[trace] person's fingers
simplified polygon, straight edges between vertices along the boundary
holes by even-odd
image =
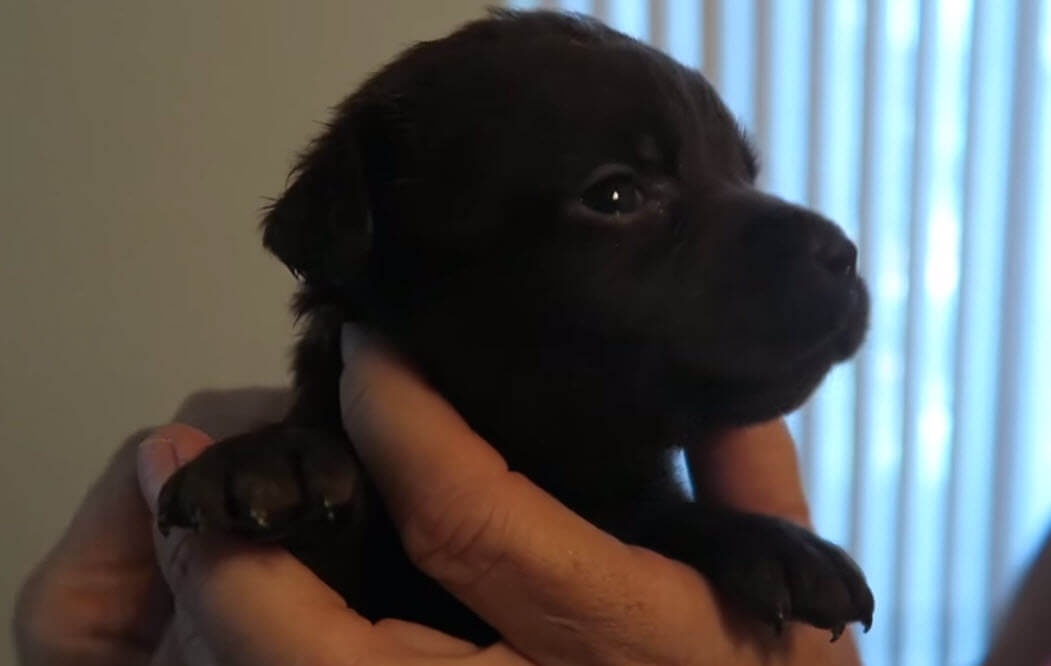
[[[370,623],[348,610],[340,597],[286,551],[278,547],[262,547],[236,543],[214,536],[202,537],[184,530],[174,530],[166,539],[154,529],[154,541],[161,570],[173,593],[178,611],[189,615],[189,623],[179,632],[180,645],[191,664],[195,654],[204,659],[213,654],[217,663],[229,666],[286,663],[340,663],[337,658],[353,664],[362,654],[353,651],[368,649]],[[180,466],[198,454],[212,442],[207,435],[189,426],[173,425],[159,429],[139,446],[139,476],[143,495],[153,509],[162,484]]]
[[[704,488],[718,499],[739,509],[781,517],[811,528],[811,516],[803,487],[795,445],[783,418],[751,426],[728,428],[715,432],[708,439],[686,449],[690,471],[696,485]],[[809,663],[806,655],[822,655],[826,663],[857,664],[859,659],[852,629],[833,645],[828,644],[826,631],[803,625],[791,627],[794,663]]]
[[[480,651],[477,645],[448,635],[434,629],[418,624],[397,619],[390,618],[377,621],[374,626],[374,632],[381,640],[386,639],[387,644],[396,644],[418,653],[445,658],[459,657],[463,658],[477,655]]]
[[[583,520],[523,477],[508,470],[502,458],[467,425],[446,402],[391,357],[350,329],[345,335],[345,371],[342,386],[345,427],[400,528],[407,552],[416,564],[489,621],[521,652],[543,664],[695,663],[700,645],[715,659],[724,658],[738,646],[728,646],[721,616],[706,582],[690,568],[646,550],[627,546]]]
[[[135,470],[135,450],[141,434],[126,441],[91,488],[58,543],[32,573],[20,593],[16,611],[16,634],[23,664],[53,664],[70,663],[136,663],[147,656],[158,641],[170,612],[170,602],[153,559],[153,549],[150,537],[150,515],[138,491]],[[35,653],[48,651],[40,660]]]
[[[795,446],[783,418],[755,425],[722,429],[713,433],[706,439],[687,448],[687,458],[695,487],[700,487],[718,499],[739,509],[780,516],[802,524],[809,524],[809,511],[803,488]]]
[[[218,666],[210,653],[204,654],[194,654],[192,658],[187,656],[187,652],[182,647],[188,642],[185,636],[185,632],[181,627],[181,618],[177,617],[170,623],[150,661],[148,666]]]
[[[171,641],[172,648],[171,653],[175,664],[185,664],[189,666],[227,666],[217,657],[217,652],[207,640],[199,628],[195,617],[184,609],[177,608],[172,624]]]

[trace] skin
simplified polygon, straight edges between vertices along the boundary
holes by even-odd
[[[1046,630],[1051,624],[1051,534],[1049,534],[1042,548],[1018,588],[1017,595],[1001,619],[1000,626],[984,665],[991,666],[1048,665],[1051,661],[1051,634]]]
[[[136,446],[136,438],[123,445],[77,511],[65,535],[25,583],[16,612],[16,637],[22,666],[79,664],[225,665],[290,664],[472,664],[487,665],[636,664],[860,664],[850,635],[831,645],[826,631],[793,624],[780,637],[726,613],[703,578],[686,565],[620,542],[589,524],[522,476],[509,472],[501,457],[466,425],[450,406],[401,363],[373,344],[344,336],[345,370],[341,386],[344,424],[399,527],[405,545],[420,567],[497,628],[506,640],[483,649],[419,625],[393,620],[368,623],[292,556],[276,547],[252,546],[176,529],[166,540],[153,528],[157,494],[167,477],[214,442],[203,430],[184,424],[164,425]],[[809,520],[791,440],[781,420],[761,425],[722,431],[689,452],[717,493],[734,506],[776,514],[806,524]],[[178,417],[220,436],[258,426],[286,398],[280,391],[242,391],[191,400]]]

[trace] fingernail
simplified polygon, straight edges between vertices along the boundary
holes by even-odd
[[[165,482],[179,467],[181,462],[172,438],[155,433],[149,436],[139,444],[137,455],[137,468],[140,490],[151,511],[156,515],[157,498]]]
[[[365,336],[363,331],[353,324],[345,323],[342,328],[341,335],[341,351],[344,364],[348,363],[362,346],[365,340]]]

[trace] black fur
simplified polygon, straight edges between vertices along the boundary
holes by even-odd
[[[410,566],[340,427],[338,398],[340,324],[349,319],[381,333],[518,469],[585,517],[615,534],[695,565],[733,602],[772,623],[797,618],[838,632],[847,621],[871,622],[872,597],[858,568],[837,547],[776,518],[734,512],[708,499],[701,487],[693,501],[673,482],[669,452],[710,427],[771,419],[803,402],[833,363],[851,356],[864,335],[868,306],[865,288],[854,272],[854,248],[831,222],[754,189],[757,161],[732,117],[704,78],[656,51],[589,19],[549,13],[496,12],[446,38],[417,45],[373,77],[339,107],[331,124],[298,163],[291,184],[264,220],[264,244],[304,280],[296,305],[305,326],[295,358],[296,405],[284,424],[218,444],[173,477],[161,497],[164,524],[214,528],[284,541],[367,616],[412,619],[480,642],[495,638],[488,627]],[[312,460],[325,460],[329,476],[318,480]]]

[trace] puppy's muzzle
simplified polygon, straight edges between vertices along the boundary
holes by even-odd
[[[857,247],[836,230],[823,229],[815,235],[815,239],[812,245],[812,256],[818,267],[826,271],[831,277],[848,279],[854,277],[857,272]]]

